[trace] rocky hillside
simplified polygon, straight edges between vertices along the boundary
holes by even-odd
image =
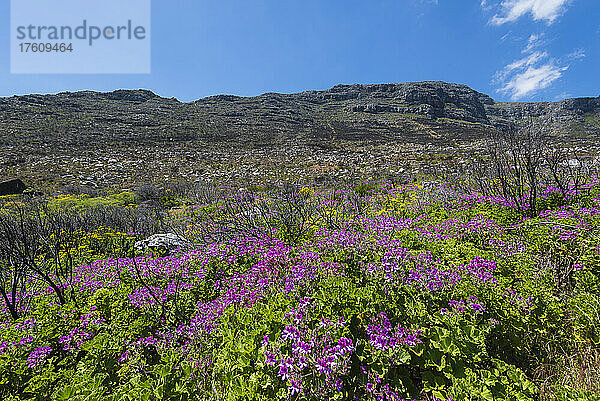
[[[129,153],[132,161],[151,154],[158,161],[172,160],[179,167],[183,160],[190,165],[213,158],[216,151],[227,160],[227,154],[247,150],[270,157],[276,153],[294,152],[298,149],[307,154],[318,149],[347,151],[360,147],[372,153],[372,147],[401,148],[416,154],[427,148],[429,152],[452,153],[457,149],[471,148],[493,128],[506,125],[508,121],[547,115],[560,125],[564,137],[596,143],[600,135],[600,97],[563,100],[559,102],[517,103],[496,102],[489,96],[462,85],[439,82],[419,82],[399,84],[338,85],[328,90],[286,94],[267,93],[256,97],[240,97],[228,95],[212,96],[188,103],[160,97],[147,90],[121,90],[105,93],[87,91],[52,95],[31,95],[0,98],[0,178],[20,173],[31,162],[44,158],[44,165],[62,158],[71,160],[74,153],[91,159],[115,152]],[[57,177],[78,175],[67,169],[67,173],[56,173]],[[223,160],[211,160],[216,167],[223,165]],[[122,156],[114,155],[108,159],[121,160]]]

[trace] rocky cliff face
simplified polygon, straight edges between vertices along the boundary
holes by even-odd
[[[294,109],[302,116],[313,120],[319,109],[340,112],[346,111],[367,120],[391,114],[410,116],[416,119],[424,118],[429,120],[446,119],[461,122],[477,123],[489,126],[504,127],[508,121],[517,121],[528,118],[547,116],[553,121],[578,123],[584,121],[583,117],[587,115],[597,115],[600,111],[600,98],[579,98],[553,102],[520,103],[516,102],[497,102],[488,95],[478,92],[464,85],[441,82],[416,82],[409,83],[337,85],[326,91],[309,91],[290,95],[267,94],[254,98],[246,98],[224,95],[199,100],[194,103],[199,107],[219,107],[241,106],[238,111],[229,114],[242,117],[260,110],[263,105],[284,115],[282,108]],[[599,127],[590,126],[592,130]]]
[[[557,121],[572,120],[589,113],[596,113],[600,111],[600,98],[577,98],[554,102],[519,103],[515,102],[496,102],[490,96],[476,91],[464,85],[453,84],[442,82],[416,82],[418,83],[362,85],[339,85],[322,92],[306,92],[316,98],[316,102],[349,102],[348,110],[353,112],[380,113],[420,114],[432,118],[442,118],[487,124],[492,124],[498,119],[516,121],[526,118],[548,116]]]
[[[417,114],[422,114],[434,118],[448,118],[474,122],[489,123],[484,106],[495,102],[488,96],[475,91],[464,85],[450,84],[439,82],[421,82],[419,83],[368,85],[339,85],[321,94],[324,99],[339,100],[355,100],[355,104],[349,105],[349,110],[356,112],[368,112],[372,113],[385,112]]]
[[[598,113],[600,110],[600,97],[596,98],[583,98],[567,99],[562,101],[556,102],[518,103],[495,103],[495,107],[490,107],[486,110],[488,115],[504,119],[517,120],[533,117],[549,116],[553,121],[562,121],[575,120],[579,117],[589,114]]]

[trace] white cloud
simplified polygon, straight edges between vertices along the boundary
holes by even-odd
[[[548,57],[548,54],[545,52],[535,52],[521,59],[515,61],[505,66],[503,70],[497,73],[496,72],[495,80],[500,82],[505,80],[512,74],[516,71],[522,70],[535,64]]]
[[[560,78],[568,66],[558,66],[556,61],[548,58],[548,53],[536,51],[525,57],[509,64],[496,74],[495,81],[502,85],[498,92],[507,93],[514,101],[533,94],[538,91],[547,87],[553,82]]]
[[[535,21],[544,20],[549,24],[555,21],[563,12],[569,0],[503,0],[500,5],[502,9],[502,13],[494,15],[490,22],[496,25],[501,25],[508,22],[512,22],[529,13]],[[481,3],[484,8],[487,3]]]
[[[516,74],[509,80],[505,84],[500,90],[500,91],[511,95],[512,100],[516,100],[532,94],[547,87],[553,82],[561,77],[563,72],[569,67],[559,67],[551,63],[547,63],[538,67],[530,66],[525,70]]]
[[[527,45],[522,51],[522,53],[528,53],[532,51],[534,49],[544,44],[543,35],[543,34],[533,34],[529,37]]]
[[[576,49],[576,50],[566,56],[568,58],[566,59],[575,60],[580,59],[586,57],[585,51],[582,49]]]
[[[569,67],[568,62],[586,57],[584,50],[578,49],[569,54],[558,59],[551,58],[547,52],[541,50],[547,43],[544,33],[530,35],[522,51],[524,56],[508,64],[494,75],[493,82],[499,86],[498,92],[505,93],[515,100],[531,96],[538,91],[546,88],[561,77]],[[491,18],[490,23],[497,25],[513,22],[526,15],[530,15],[534,21],[544,21],[549,24],[553,23],[556,19],[564,13],[571,0],[498,0],[495,4],[500,8],[499,12]],[[491,10],[490,0],[481,0],[481,7],[487,11]]]

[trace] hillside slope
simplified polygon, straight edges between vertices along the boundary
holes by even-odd
[[[380,154],[387,159],[391,149],[394,158],[407,159],[406,152],[413,154],[431,153],[444,155],[471,149],[493,128],[505,126],[508,121],[547,115],[561,127],[561,131],[568,139],[578,139],[593,145],[600,136],[600,97],[563,100],[559,102],[515,103],[499,102],[466,86],[441,82],[418,82],[400,84],[338,85],[328,90],[286,94],[267,93],[256,97],[212,96],[188,103],[161,97],[147,90],[121,90],[105,93],[87,91],[52,95],[31,95],[0,98],[0,178],[18,175],[40,182],[42,178],[61,183],[112,184],[123,180],[123,174],[107,173],[108,178],[88,173],[94,160],[117,160],[103,165],[129,173],[148,172],[149,166],[138,167],[142,158],[167,181],[178,176],[182,167],[188,171],[182,176],[197,179],[209,170],[218,175],[227,170],[228,164],[243,165],[248,158],[261,169],[265,160],[280,167],[277,161],[314,156],[315,160],[305,161],[309,165],[326,166],[318,152],[335,159],[331,164],[336,168],[345,163],[336,159],[336,150],[343,153]]]

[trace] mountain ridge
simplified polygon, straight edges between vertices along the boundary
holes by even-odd
[[[98,185],[116,185],[120,182],[136,182],[153,179],[148,171],[159,172],[164,180],[197,179],[206,175],[222,181],[231,175],[258,178],[268,173],[276,177],[282,164],[289,171],[296,171],[287,164],[290,159],[298,167],[297,176],[320,174],[314,171],[349,171],[340,174],[374,174],[378,171],[387,171],[400,161],[417,160],[423,156],[455,162],[480,151],[490,133],[522,119],[547,116],[554,126],[555,140],[572,142],[583,149],[598,149],[600,142],[600,97],[577,98],[554,102],[500,102],[465,85],[431,81],[413,83],[336,85],[330,89],[289,94],[267,93],[252,97],[216,95],[185,103],[173,98],[162,97],[148,90],[117,90],[110,92],[81,91],[47,95],[25,95],[0,99],[0,178],[27,177],[38,182],[46,182],[49,174],[55,182],[92,182]],[[118,161],[109,174],[94,164],[99,158]],[[353,173],[350,167],[358,163],[364,167]],[[381,162],[372,159],[381,154]]]
[[[393,83],[377,83],[363,84],[359,83],[351,84],[337,84],[330,88],[321,90],[307,90],[296,92],[266,92],[256,95],[247,96],[228,93],[213,94],[188,101],[182,101],[174,97],[161,96],[150,89],[143,88],[133,89],[117,89],[110,91],[82,90],[43,94],[41,93],[34,93],[18,95],[0,96],[0,100],[29,97],[30,96],[50,96],[89,94],[95,94],[106,95],[122,93],[141,93],[153,98],[157,98],[173,100],[183,104],[188,104],[212,98],[233,99],[245,99],[261,97],[269,95],[278,95],[285,96],[331,92],[342,88],[365,87],[387,86],[394,85],[398,86],[407,85],[432,84],[439,84],[460,86],[478,93],[489,98],[495,103],[522,104],[549,103],[560,103],[568,100],[585,99],[598,99],[600,97],[586,96],[575,97],[558,100],[524,101],[501,101],[494,99],[489,95],[471,88],[465,84],[450,83],[443,81],[413,81],[415,82]]]
[[[183,103],[175,98],[162,97],[147,89],[120,89],[108,92],[87,91],[67,92],[47,95],[35,94],[0,98],[0,110],[5,111],[22,103],[49,107],[70,108],[79,101],[107,101],[122,102],[123,105],[153,103],[167,107],[177,107],[210,113],[207,109],[230,109],[240,105],[239,110],[227,110],[225,117],[243,117],[264,106],[275,112],[280,111],[284,106],[300,114],[315,113],[311,106],[337,106],[341,109],[355,113],[379,114],[388,113],[420,115],[431,119],[443,118],[495,126],[500,126],[508,120],[516,120],[529,117],[538,117],[545,114],[560,120],[571,119],[575,116],[600,110],[600,97],[590,97],[574,98],[557,101],[525,102],[498,102],[488,95],[461,84],[456,84],[439,81],[422,81],[420,82],[398,83],[336,85],[329,89],[319,91],[313,90],[287,94],[270,92],[255,96],[241,96],[226,94],[214,95]]]

